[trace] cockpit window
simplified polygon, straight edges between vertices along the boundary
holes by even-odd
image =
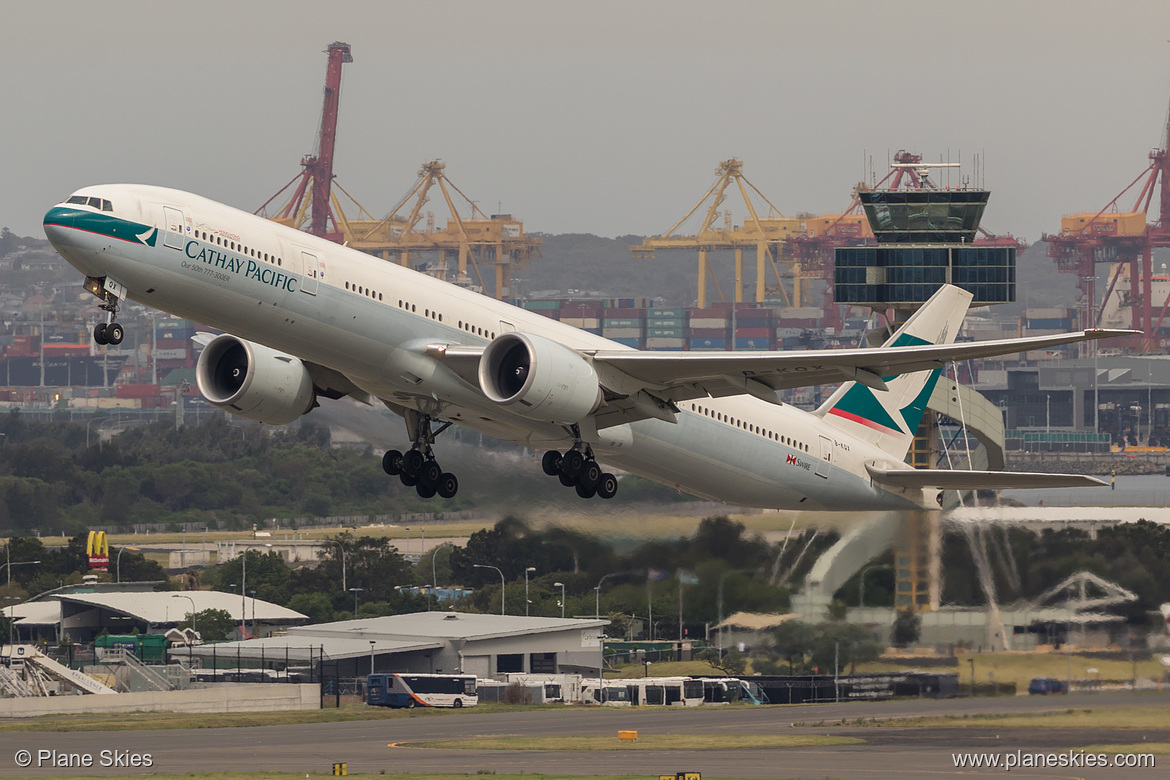
[[[70,204],[86,205],[99,210],[109,212],[114,211],[110,200],[96,197],[75,195],[69,198],[66,202]]]

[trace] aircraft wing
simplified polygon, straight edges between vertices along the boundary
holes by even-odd
[[[923,469],[885,469],[867,465],[867,470],[873,480],[887,486],[911,488],[929,488],[963,490],[1035,488],[1091,487],[1103,486],[1108,483],[1088,475],[1021,472]]]
[[[1091,329],[1081,332],[989,341],[835,350],[700,352],[662,352],[631,350],[579,350],[579,354],[593,362],[605,392],[606,405],[595,414],[599,428],[653,417],[674,422],[675,404],[689,399],[749,394],[772,403],[781,403],[777,391],[853,380],[879,391],[887,388],[882,378],[911,372],[941,368],[948,363],[1047,348],[1138,333],[1130,330]],[[431,344],[426,350],[472,384],[477,384],[478,361],[485,348],[478,346]]]
[[[633,351],[600,351],[591,353],[595,366],[604,365],[614,368],[652,388],[659,389],[698,384],[704,386],[712,396],[752,392],[752,388],[744,389],[745,380],[751,380],[771,391],[852,380],[879,389],[885,389],[881,377],[941,368],[947,363],[1054,347],[1079,342],[1134,334],[1138,331],[1093,329],[1063,334],[978,342],[836,350],[812,350],[761,352],[689,353]],[[730,392],[711,392],[720,388],[728,384]]]

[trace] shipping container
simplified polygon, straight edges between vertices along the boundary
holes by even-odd
[[[620,337],[616,338],[611,338],[612,341],[635,349],[642,349],[644,345],[644,340],[640,337],[627,337],[625,338]]]
[[[561,313],[559,309],[533,309],[532,312],[554,320],[559,320]]]
[[[649,338],[684,338],[687,334],[686,329],[681,327],[660,327],[648,326],[646,330],[646,336]]]
[[[687,334],[691,339],[700,338],[726,338],[728,335],[728,328],[724,327],[720,328],[695,328],[693,327],[687,330]]]
[[[119,398],[144,398],[156,396],[161,394],[161,386],[156,384],[120,384],[115,386],[115,396]]]
[[[645,327],[645,320],[637,318],[607,318],[602,321],[603,327],[608,328],[636,328],[641,329]]]
[[[530,300],[523,303],[523,308],[527,310],[561,310],[562,301],[558,300]]]
[[[1031,331],[1044,330],[1068,331],[1073,329],[1073,319],[1029,319],[1026,323],[1026,328]]]
[[[770,340],[773,335],[771,328],[763,327],[755,328],[741,327],[737,327],[734,332],[735,338],[745,338],[766,339]]]
[[[653,338],[647,338],[645,342],[647,349],[656,350],[663,350],[667,349],[674,350],[680,350],[684,348],[686,341],[682,338],[667,338],[655,337]]]
[[[819,319],[823,314],[823,310],[818,307],[786,307],[779,310],[777,314],[780,318],[791,319]]]
[[[607,338],[615,339],[628,338],[635,338],[639,339],[643,337],[645,333],[642,328],[610,328],[606,327],[602,329],[602,335]]]
[[[617,318],[638,319],[640,320],[645,318],[646,310],[637,308],[607,308],[603,310],[603,318]]]
[[[651,319],[646,319],[647,327],[672,328],[685,328],[689,323],[689,318],[681,317],[677,318],[673,318]]]
[[[586,329],[595,329],[600,330],[600,320],[596,318],[591,318],[569,317],[564,315],[568,312],[563,311],[561,321],[571,326]]]
[[[647,319],[682,319],[688,316],[686,308],[651,308],[646,310]]]
[[[741,337],[736,337],[735,342],[735,350],[753,350],[770,351],[775,349],[775,345],[774,340],[766,336],[753,338]]]
[[[727,338],[698,338],[692,337],[687,340],[687,346],[692,350],[702,350],[706,349],[713,350],[722,350],[726,351],[728,342]]]
[[[712,318],[708,317],[696,318],[692,317],[689,322],[690,328],[727,328],[730,324],[729,320],[721,318]]]
[[[190,320],[180,319],[160,319],[155,321],[157,330],[194,330],[194,324]]]

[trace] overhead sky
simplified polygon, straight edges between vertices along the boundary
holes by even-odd
[[[171,185],[253,211],[299,172],[299,159],[315,149],[329,42],[350,42],[355,60],[344,69],[335,170],[338,181],[375,215],[384,215],[415,182],[421,162],[441,157],[451,180],[488,212],[512,212],[533,233],[660,234],[686,213],[714,181],[716,164],[733,156],[743,161],[745,174],[784,214],[840,212],[857,181],[886,174],[888,158],[900,148],[958,162],[993,191],[984,226],[1033,240],[1059,229],[1061,214],[1100,209],[1147,167],[1149,150],[1163,143],[1170,93],[1170,6],[1165,0],[981,0],[977,2],[770,2],[662,0],[320,2],[314,0],[162,2],[11,1],[4,4],[0,40],[0,223],[21,234],[39,235],[43,211],[82,185],[124,181]],[[728,201],[738,223],[744,209]]]

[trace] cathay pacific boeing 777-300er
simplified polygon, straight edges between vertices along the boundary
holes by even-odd
[[[127,299],[224,331],[206,335],[196,371],[199,389],[211,404],[233,414],[271,424],[286,424],[309,412],[323,399],[351,398],[388,407],[404,419],[409,447],[384,453],[383,468],[424,497],[455,495],[459,480],[439,466],[434,442],[449,425],[456,424],[545,451],[543,469],[584,498],[614,496],[619,483],[602,462],[702,497],[744,506],[827,510],[938,508],[943,490],[1093,485],[1101,481],[1078,475],[913,469],[903,462],[943,366],[947,363],[1109,337],[1122,332],[1103,330],[976,343],[954,343],[972,296],[958,287],[945,285],[879,347],[864,349],[716,353],[639,351],[452,284],[186,192],[152,186],[119,184],[85,187],[46,212],[43,230],[58,252],[85,276],[85,288],[98,297],[107,316],[93,331],[98,344],[119,344],[124,334],[116,313]],[[839,382],[844,382],[815,412],[805,412],[780,401],[784,389]]]

